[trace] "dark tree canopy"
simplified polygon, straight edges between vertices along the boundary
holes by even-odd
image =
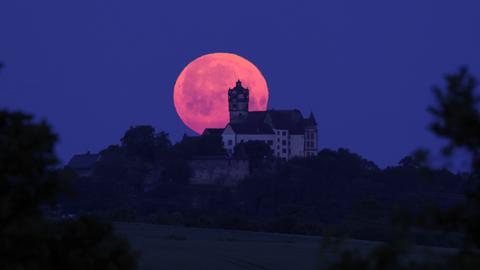
[[[162,181],[176,184],[185,185],[190,183],[190,179],[193,173],[192,169],[190,167],[186,161],[180,158],[175,157],[170,159],[165,162],[165,168],[162,174]]]
[[[54,167],[57,161],[53,151],[56,137],[45,122],[37,123],[32,120],[32,116],[21,113],[0,111],[0,264],[2,269],[126,269],[133,269],[136,264],[136,260],[129,248],[128,243],[114,235],[110,225],[100,223],[93,219],[81,218],[65,222],[45,219],[44,214],[49,210],[48,205],[53,206],[58,200],[66,184]]]
[[[234,150],[234,154],[237,156],[243,156],[249,159],[250,160],[256,160],[269,159],[273,157],[273,153],[269,145],[262,141],[246,141],[248,142],[243,142],[236,144]]]
[[[477,85],[477,80],[469,73],[467,68],[461,68],[458,73],[445,75],[446,88],[437,86],[433,88],[436,104],[427,109],[434,115],[434,121],[431,125],[431,129],[434,134],[449,141],[443,149],[444,155],[448,158],[457,149],[466,149],[472,158],[471,173],[466,176],[474,187],[466,190],[466,201],[447,209],[433,209],[419,216],[409,214],[400,216],[403,220],[398,223],[403,225],[404,231],[385,244],[376,247],[365,255],[360,252],[352,250],[342,252],[338,259],[330,265],[330,269],[366,269],[384,270],[397,269],[440,269],[467,270],[480,269],[480,257],[478,251],[480,247],[480,187],[479,183],[480,157],[480,116],[478,108],[480,97],[475,92]],[[433,257],[423,254],[425,258],[419,261],[410,260],[414,257],[420,257],[411,245],[406,244],[409,229],[413,224],[416,228],[441,230],[445,232],[455,232],[461,235],[461,244],[458,250],[448,255]],[[408,156],[400,161],[401,167],[386,169],[385,173],[399,176],[403,179],[391,179],[398,181],[403,181],[410,178],[414,169],[423,166],[423,160],[427,157],[424,151],[421,156]],[[434,185],[441,184],[435,180]]]
[[[445,75],[446,87],[444,90],[436,85],[433,89],[437,104],[428,108],[435,118],[435,120],[431,125],[431,129],[436,135],[449,140],[449,144],[445,145],[444,152],[449,156],[454,148],[466,148],[472,155],[473,167],[480,168],[480,113],[478,107],[480,101],[480,97],[475,92],[478,82],[468,71],[467,67],[462,67],[457,74]]]
[[[169,135],[167,132],[162,131],[155,135],[155,151],[156,155],[155,159],[163,159],[168,158],[172,151],[172,144],[170,140]]]
[[[258,172],[263,170],[267,163],[273,159],[273,152],[268,144],[262,141],[248,141],[246,142],[242,142],[236,145],[234,149],[234,156],[238,158],[247,159],[249,160],[249,166],[250,174]]]
[[[205,135],[197,136],[193,137],[185,135],[180,142],[177,143],[174,147],[174,151],[180,156],[186,159],[191,159],[195,157],[204,156],[226,156],[226,151],[223,144],[222,137],[215,135]]]
[[[61,191],[62,183],[53,172],[49,170],[57,163],[53,151],[54,142],[56,141],[56,136],[52,134],[49,127],[44,122],[37,124],[33,122],[31,116],[20,113],[12,113],[5,111],[0,111],[0,206],[0,221],[4,226],[23,218],[30,218],[34,217],[39,218],[41,215],[41,205],[47,203],[51,205],[55,204],[59,192]]]
[[[151,159],[154,157],[155,135],[155,130],[152,126],[146,125],[138,126],[132,127],[126,131],[125,135],[121,139],[122,146],[126,148],[127,153],[132,156],[140,157],[146,159]]]

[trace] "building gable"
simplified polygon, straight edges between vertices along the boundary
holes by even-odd
[[[265,118],[265,122],[269,124],[273,129],[284,130],[288,130],[290,134],[304,134],[305,130],[305,120],[303,116],[299,110],[296,109],[292,110],[268,110]]]
[[[234,135],[236,134],[234,130],[233,129],[229,123],[226,128],[223,130],[222,135]]]

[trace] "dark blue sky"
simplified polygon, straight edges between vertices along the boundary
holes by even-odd
[[[400,158],[420,146],[436,147],[440,143],[425,129],[430,119],[425,107],[433,102],[430,85],[442,83],[442,75],[466,64],[480,77],[480,0],[342,1],[167,1],[86,0],[80,1],[50,0],[0,1],[0,60],[7,64],[0,78],[0,107],[26,111],[47,119],[62,138],[57,150],[64,162],[74,153],[99,150],[112,143],[116,143],[130,125],[151,124],[158,130],[167,130],[175,141],[185,132],[191,133],[178,117],[173,106],[172,91],[176,77],[187,63],[200,55],[212,52],[232,52],[245,57],[257,65],[267,79],[270,91],[269,108],[299,108],[306,114],[313,110],[319,125],[319,142],[322,147],[346,147],[383,166],[396,163]]]

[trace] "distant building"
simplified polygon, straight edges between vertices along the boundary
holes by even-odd
[[[250,141],[262,141],[268,144],[271,148],[275,156],[284,159],[289,159],[295,157],[302,157],[314,155],[318,152],[318,138],[317,123],[312,112],[308,118],[304,118],[301,112],[297,109],[287,110],[248,111],[249,94],[249,90],[243,87],[238,80],[234,89],[228,89],[228,96],[230,117],[230,121],[224,129],[206,129],[203,134],[218,134],[221,132],[222,139],[229,154],[233,154],[234,148],[238,143]]]
[[[83,177],[88,177],[92,175],[94,167],[96,163],[100,158],[100,154],[92,154],[89,152],[85,153],[87,154],[78,154],[73,156],[66,166],[66,167],[70,168],[76,172],[78,176]]]

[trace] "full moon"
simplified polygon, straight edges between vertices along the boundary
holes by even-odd
[[[177,112],[182,121],[191,129],[200,135],[205,128],[224,128],[229,121],[228,100],[228,89],[234,87],[237,80],[241,81],[243,87],[249,89],[249,111],[256,111],[266,110],[269,96],[267,84],[265,79],[257,67],[252,63],[243,57],[230,53],[211,53],[199,57],[188,64],[181,72],[176,81],[174,88],[174,104]]]

